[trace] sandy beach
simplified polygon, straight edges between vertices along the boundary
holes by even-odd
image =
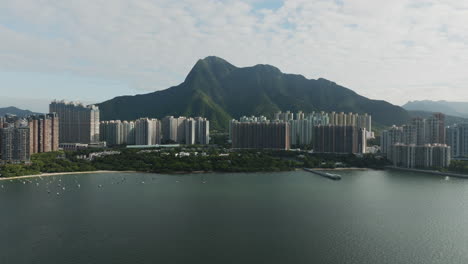
[[[138,171],[115,171],[100,170],[96,171],[92,171],[72,172],[67,172],[49,173],[45,173],[34,175],[19,176],[11,177],[0,177],[0,181],[22,179],[32,178],[43,177],[55,176],[64,175],[68,175],[87,174],[94,174],[101,173],[99,174],[106,173],[117,173],[115,172],[122,173],[135,173]]]

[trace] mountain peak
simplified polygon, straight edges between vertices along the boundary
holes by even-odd
[[[209,56],[203,59],[199,59],[190,72],[186,78],[186,82],[194,79],[198,77],[209,76],[216,77],[220,77],[224,76],[228,74],[233,70],[238,68],[221,58],[214,56]]]
[[[209,63],[224,63],[231,64],[222,58],[215,56],[208,56],[203,59],[199,59],[202,61]]]
[[[295,111],[301,110],[305,112],[320,111],[332,111],[366,113],[372,114],[376,122],[384,125],[401,124],[408,120],[408,113],[403,109],[383,101],[376,101],[363,97],[348,89],[325,79],[309,80],[300,75],[284,74],[276,67],[263,64],[247,67],[236,67],[225,60],[215,56],[210,56],[203,59],[198,60],[183,83],[165,90],[149,94],[110,100],[99,104],[103,120],[120,119],[130,120],[143,116],[160,118],[167,115],[204,116],[209,118],[213,128],[226,130],[231,118],[238,118],[244,115],[261,115],[272,116],[275,112],[288,110]]]

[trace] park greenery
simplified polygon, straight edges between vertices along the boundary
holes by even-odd
[[[321,154],[293,151],[249,150],[235,151],[224,147],[190,146],[186,146],[168,149],[131,149],[122,147],[110,149],[118,154],[97,156],[90,158],[90,154],[103,153],[107,149],[88,149],[72,152],[58,151],[60,152],[41,153],[32,155],[31,164],[8,164],[0,166],[0,173],[2,177],[33,175],[44,173],[91,171],[102,170],[125,171],[133,171],[159,173],[221,172],[262,172],[287,171],[305,167],[312,168],[356,167],[381,169],[390,163],[385,159],[374,155],[334,154]]]
[[[4,177],[31,175],[43,173],[68,172],[90,171],[103,170],[128,171],[134,171],[160,173],[175,173],[208,172],[214,171],[219,172],[259,172],[286,171],[294,169],[297,165],[294,161],[288,160],[261,152],[246,151],[244,152],[235,152],[222,154],[216,149],[201,153],[193,151],[186,156],[179,155],[180,149],[146,151],[142,151],[137,149],[121,149],[120,154],[97,157],[91,160],[81,158],[88,155],[93,151],[87,150],[76,152],[55,152],[34,154],[31,160],[31,164],[7,164],[0,167],[0,174]]]
[[[448,169],[449,171],[458,173],[467,174],[468,174],[468,161],[464,160],[452,160],[450,165]]]

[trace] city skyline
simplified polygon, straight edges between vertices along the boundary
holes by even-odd
[[[154,1],[146,0],[132,4],[122,0],[102,3],[79,3],[65,2],[42,5],[33,0],[19,2],[7,0],[0,11],[0,39],[3,44],[1,50],[0,77],[11,92],[0,100],[1,105],[29,106],[32,111],[47,112],[42,103],[55,93],[59,98],[96,103],[118,96],[140,94],[163,89],[181,83],[192,66],[198,59],[211,55],[220,56],[241,67],[262,64],[274,65],[284,72],[301,74],[308,78],[326,78],[351,89],[369,98],[386,100],[399,106],[409,100],[424,99],[457,101],[468,96],[465,87],[468,80],[462,69],[466,68],[466,62],[460,59],[466,54],[467,40],[466,30],[467,4],[456,1],[438,1],[426,2],[403,0],[387,2],[383,5],[372,1],[304,1],[298,0],[276,1],[249,0],[241,1],[209,1],[202,5],[194,5],[191,0],[177,1]],[[68,32],[81,32],[75,35]]]

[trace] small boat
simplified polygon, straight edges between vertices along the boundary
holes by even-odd
[[[449,176],[445,176],[444,180],[445,179],[447,181],[451,178]]]
[[[326,177],[327,177],[334,180],[341,180],[341,176],[337,174],[327,173],[325,173]]]

